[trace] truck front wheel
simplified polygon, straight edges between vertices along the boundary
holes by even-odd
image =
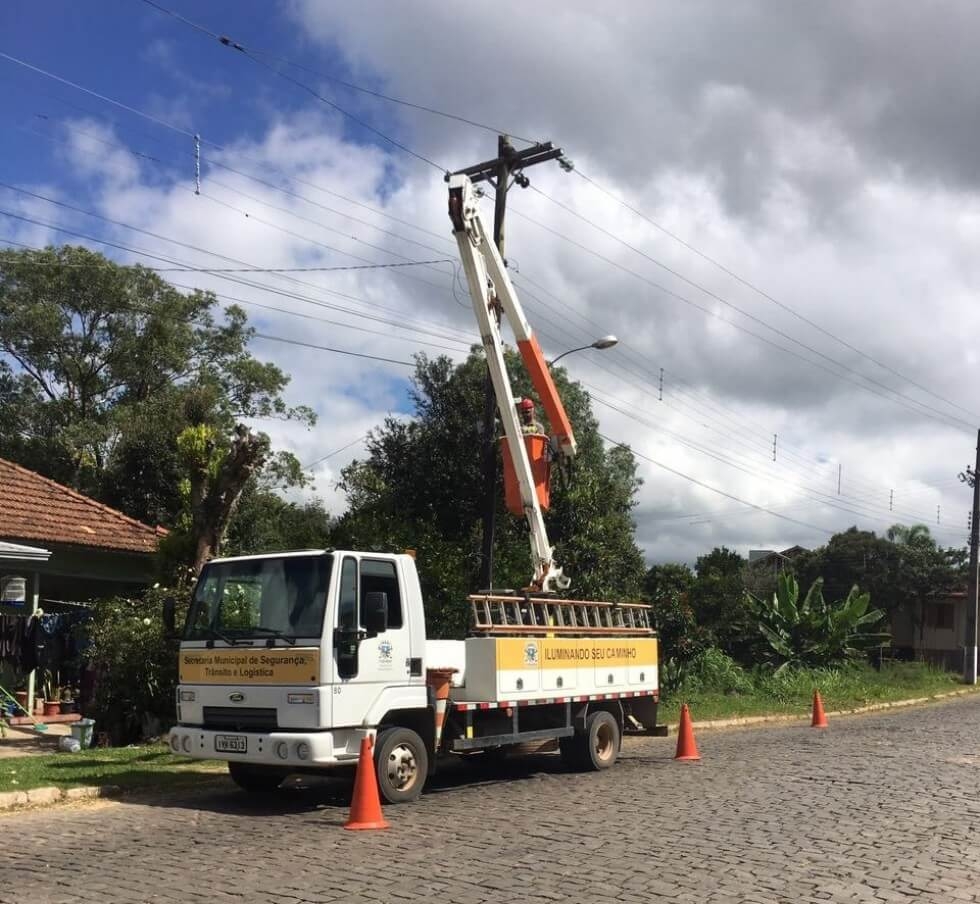
[[[375,744],[375,761],[380,794],[384,801],[393,804],[414,801],[421,795],[428,772],[428,754],[424,741],[416,732],[408,728],[394,727],[379,732]]]
[[[229,762],[228,766],[231,779],[240,788],[251,793],[270,793],[275,791],[286,777],[286,773],[281,770],[271,767],[258,766],[239,762]]]

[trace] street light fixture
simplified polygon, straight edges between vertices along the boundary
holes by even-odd
[[[571,349],[559,355],[551,361],[549,366],[552,366],[565,356],[576,352],[592,348],[600,350],[608,349],[618,344],[618,338],[611,334],[599,338],[590,344],[582,347]]]

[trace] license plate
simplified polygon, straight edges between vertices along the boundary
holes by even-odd
[[[235,735],[216,735],[214,742],[215,752],[221,752],[243,754],[247,753],[247,737]]]

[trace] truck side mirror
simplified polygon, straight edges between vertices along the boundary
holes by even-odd
[[[172,637],[176,635],[176,599],[172,596],[168,596],[163,600],[162,615],[162,619],[165,631],[168,636]]]
[[[363,611],[364,628],[369,635],[377,635],[386,631],[388,627],[388,601],[386,592],[368,592],[365,596]]]

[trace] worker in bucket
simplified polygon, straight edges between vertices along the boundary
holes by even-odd
[[[522,429],[522,433],[526,435],[540,434],[544,433],[543,426],[536,420],[534,402],[529,398],[521,398],[517,404],[517,407]]]

